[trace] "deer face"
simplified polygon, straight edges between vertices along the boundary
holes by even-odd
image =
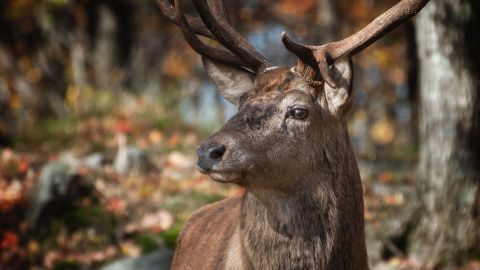
[[[288,176],[301,174],[315,166],[316,156],[324,143],[324,138],[342,130],[344,116],[351,106],[350,86],[351,82],[351,66],[349,60],[339,61],[330,71],[338,87],[334,89],[326,85],[312,86],[289,67],[281,67],[267,70],[254,77],[238,69],[204,59],[205,66],[210,76],[222,94],[231,102],[237,105],[238,113],[223,126],[221,130],[207,138],[198,149],[198,169],[203,173],[209,174],[214,180],[222,182],[235,182],[242,185],[251,186],[276,187],[296,184],[285,180],[293,178]]]

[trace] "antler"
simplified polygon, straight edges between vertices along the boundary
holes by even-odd
[[[209,6],[205,0],[195,0],[193,1],[201,17],[205,24],[211,31],[218,41],[241,58],[248,65],[256,70],[264,70],[268,65],[268,60],[255,50],[251,44],[235,30],[231,26],[226,20],[218,20],[214,14],[209,11]],[[218,10],[225,10],[224,3],[219,0],[216,2]]]
[[[332,79],[329,75],[328,66],[332,64],[338,59],[347,55],[350,57],[363,50],[396,27],[416,14],[427,4],[429,0],[403,0],[382,14],[361,30],[350,36],[342,40],[325,44],[320,46],[306,45],[294,42],[288,38],[286,34],[282,32],[282,41],[287,49],[295,54],[299,58],[299,62],[296,67],[296,71],[306,76],[312,76],[312,80],[315,75],[318,76],[332,87],[336,87]]]
[[[200,15],[201,19],[188,16],[181,11],[180,0],[174,0],[174,8],[165,0],[157,0],[163,14],[168,18],[179,26],[186,40],[196,52],[203,56],[217,61],[251,70],[256,73],[263,71],[268,67],[268,60],[256,51],[250,43],[235,30],[231,27],[226,8],[222,0],[210,0],[207,4],[207,0],[194,0],[194,3]],[[196,34],[205,36],[217,41],[231,51],[218,49],[205,44],[196,35]]]
[[[211,38],[215,38],[214,37],[211,33],[205,26],[202,20],[199,18],[192,17],[187,15],[186,18],[187,24],[192,28],[192,32],[196,34]],[[175,13],[174,7],[167,1],[161,0],[157,0],[157,3],[165,17],[167,18],[174,23],[180,26],[180,24],[177,17]]]

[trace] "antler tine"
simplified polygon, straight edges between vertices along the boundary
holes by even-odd
[[[285,34],[282,34],[282,40],[286,48],[298,56],[303,63],[299,62],[297,67],[302,68],[299,65],[308,64],[313,68],[318,70],[323,80],[331,86],[335,88],[335,84],[329,75],[328,66],[340,58],[347,55],[352,56],[366,48],[399,25],[418,13],[430,0],[403,0],[382,14],[361,30],[350,36],[342,40],[319,46],[306,45],[294,42],[288,38]],[[317,66],[311,64],[313,60]]]
[[[185,16],[181,10],[180,0],[174,0],[175,10],[175,15],[178,20],[178,24],[182,32],[185,39],[195,51],[201,55],[214,60],[228,64],[238,66],[246,66],[243,60],[234,54],[228,51],[217,49],[213,47],[207,45],[202,42],[189,27],[187,20]]]
[[[213,35],[208,28],[207,29],[203,22],[200,18],[193,17],[186,15],[185,15],[187,23],[195,34],[197,34],[214,39]],[[163,15],[168,19],[174,23],[179,26],[180,24],[177,17],[175,13],[174,7],[170,4],[168,0],[158,0],[156,1]]]
[[[208,3],[204,0],[193,0],[194,3],[203,21],[220,43],[221,43],[231,51],[237,55],[250,67],[256,72],[260,72],[266,69],[269,65],[267,59],[254,49],[252,45],[247,40],[231,27],[227,20],[223,20],[216,18],[223,16],[215,15],[210,11]],[[219,10],[214,10],[214,14],[225,13],[225,9],[221,0],[214,0],[217,2],[211,6]]]

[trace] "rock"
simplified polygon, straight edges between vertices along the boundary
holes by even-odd
[[[135,258],[130,258],[122,259],[113,262],[107,265],[100,269],[101,270],[156,270],[166,270],[170,269],[171,262],[173,257],[173,251],[166,249],[164,250],[154,252]]]
[[[117,153],[115,157],[113,166],[116,173],[124,175],[131,171],[135,171],[140,172],[145,170],[149,167],[150,163],[146,155],[143,151],[136,147],[127,145],[127,138],[125,134],[118,134],[117,137],[118,145],[118,149]]]
[[[149,163],[147,158],[143,151],[133,146],[129,146],[117,153],[114,162],[114,167],[115,171],[119,174],[126,174],[131,171],[135,171],[139,172],[146,169]]]
[[[29,194],[29,207],[26,214],[27,218],[31,225],[35,225],[44,222],[57,215],[69,206],[73,199],[89,191],[89,186],[85,183],[81,177],[77,175],[74,169],[66,163],[62,162],[52,162],[43,167],[38,181],[32,188]]]
[[[60,155],[57,163],[59,164],[63,164],[69,167],[72,171],[77,169],[81,163],[82,162],[76,155],[71,152],[65,152]]]
[[[71,152],[66,152],[61,155],[59,159],[59,162],[64,163],[68,166],[74,170],[78,169],[80,166],[84,166],[90,169],[95,170],[100,170],[102,166],[106,161],[106,160],[105,156],[101,153],[94,153],[87,156],[83,158],[77,156]]]
[[[95,170],[99,170],[105,162],[105,158],[103,154],[99,153],[95,153],[89,155],[83,159],[82,164],[83,165],[91,169]]]

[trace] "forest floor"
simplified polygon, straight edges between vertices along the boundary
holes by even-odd
[[[80,110],[72,117],[42,121],[19,135],[13,147],[0,149],[0,269],[97,269],[119,258],[134,257],[161,249],[174,249],[176,238],[184,223],[194,210],[204,205],[241,193],[242,189],[236,186],[218,184],[195,170],[195,148],[206,134],[184,124],[148,99],[130,98],[118,100],[123,106],[106,105]],[[414,161],[396,162],[380,162],[359,158],[359,165],[364,185],[366,227],[370,258],[374,269],[423,269],[415,260],[404,256],[406,247],[402,246],[402,234],[408,229],[407,214],[409,199],[413,196],[414,176]],[[138,154],[122,161],[119,157],[119,146]],[[464,269],[480,269],[480,262],[472,261]],[[127,144],[122,146],[122,138],[126,138]]]

